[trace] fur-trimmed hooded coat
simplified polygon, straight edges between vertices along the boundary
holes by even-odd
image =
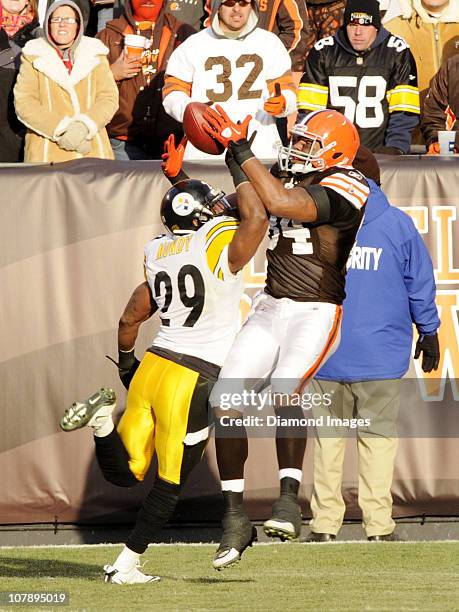
[[[114,158],[105,127],[118,109],[118,90],[107,60],[108,49],[100,40],[82,36],[75,50],[72,72],[69,74],[56,49],[43,38],[30,41],[24,47],[21,65],[14,91],[16,114],[28,129],[26,136],[24,162],[61,162],[83,157],[78,152],[61,149],[56,142],[57,138],[62,135],[69,124],[75,120],[83,122],[89,130],[87,138],[91,144],[91,150],[84,157],[95,157],[109,159]]]

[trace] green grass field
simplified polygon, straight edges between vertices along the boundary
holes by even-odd
[[[210,564],[216,545],[167,545],[150,547],[143,557],[148,561],[145,572],[161,574],[161,583],[125,587],[103,584],[101,567],[106,563],[113,562],[122,547],[114,546],[11,548],[0,548],[0,591],[69,591],[71,605],[51,608],[64,611],[77,610],[143,611],[154,610],[264,610],[268,611],[301,610],[367,610],[371,611],[434,610],[459,610],[459,543],[432,543],[338,543],[326,545],[287,544],[271,545],[256,545],[245,553],[240,563],[221,572],[214,571]],[[3,606],[0,610],[50,610],[50,607]]]

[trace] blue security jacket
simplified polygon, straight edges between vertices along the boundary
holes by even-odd
[[[363,224],[357,236],[357,240],[349,259],[346,280],[346,298],[343,305],[343,319],[341,331],[341,342],[338,348],[317,374],[317,378],[347,382],[400,378],[408,371],[412,342],[412,322],[416,323],[419,334],[433,334],[440,324],[435,303],[435,284],[431,259],[422,239],[409,216],[389,204],[384,194],[372,181],[368,181],[372,190],[367,202]]]

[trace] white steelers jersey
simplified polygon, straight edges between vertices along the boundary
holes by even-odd
[[[223,363],[237,331],[239,303],[243,287],[242,273],[232,274],[228,266],[228,247],[239,224],[231,217],[217,217],[204,224],[198,231],[180,236],[162,235],[148,242],[145,248],[145,274],[160,312],[161,325],[152,345],[203,359],[220,367]]]
[[[277,157],[277,149],[280,141],[274,117],[263,110],[263,106],[273,90],[275,82],[279,82],[287,103],[285,115],[296,111],[296,103],[291,74],[291,59],[281,40],[273,33],[257,28],[241,40],[216,36],[210,27],[188,38],[172,54],[166,67],[166,83],[163,90],[164,109],[181,123],[186,105],[191,101],[210,101],[223,107],[233,121],[243,120],[249,113],[252,117],[248,134],[256,130],[257,134],[252,148],[256,156],[262,159],[273,159]],[[189,143],[185,153],[185,159],[209,159],[213,157],[199,151]]]

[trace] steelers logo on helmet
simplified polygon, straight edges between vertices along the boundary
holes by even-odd
[[[199,229],[202,225],[215,216],[212,207],[224,196],[223,192],[217,192],[204,182],[196,179],[186,179],[175,184],[166,192],[161,203],[160,210],[161,218],[166,228],[174,234],[182,234]]]
[[[197,204],[199,204],[190,193],[184,192],[176,194],[171,203],[173,211],[178,215],[181,216],[187,216],[191,214],[194,210]]]

